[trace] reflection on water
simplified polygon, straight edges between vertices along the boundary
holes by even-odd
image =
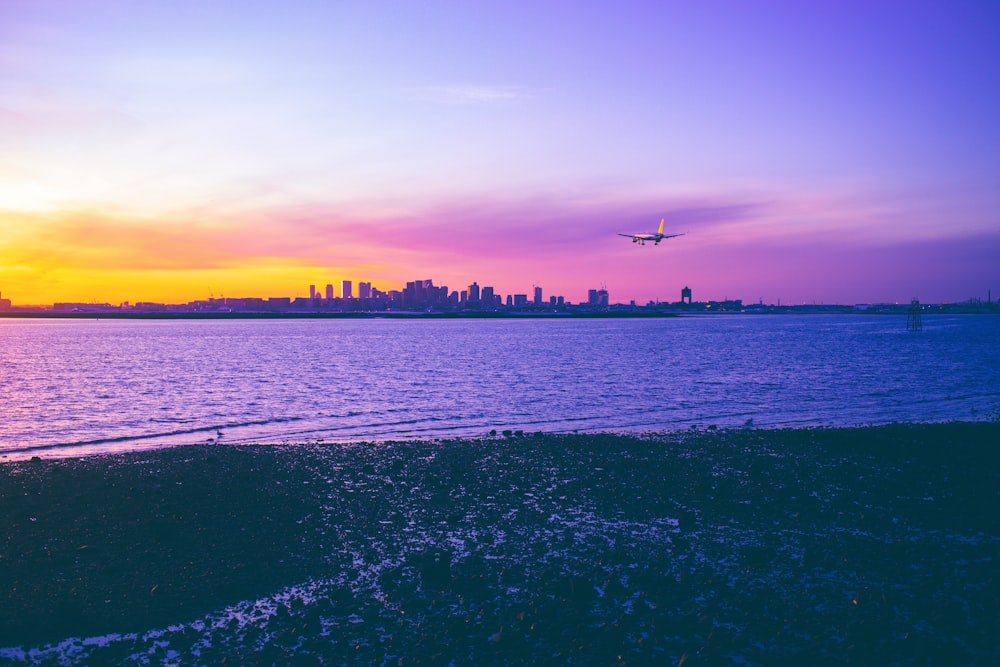
[[[294,442],[480,436],[495,431],[663,431],[715,425],[768,427],[984,419],[1000,413],[1000,319],[990,316],[928,316],[923,332],[906,332],[903,320],[890,316],[721,316],[652,320],[218,320],[212,321],[0,320],[0,457],[57,456],[194,442]]]

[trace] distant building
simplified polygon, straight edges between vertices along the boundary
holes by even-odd
[[[317,295],[316,286],[314,285],[310,285],[309,288],[310,299],[315,299]]]
[[[543,302],[542,299],[542,288],[539,286],[534,286],[534,290],[533,303],[537,306],[541,306]]]
[[[107,303],[100,304],[96,303],[57,302],[53,304],[52,310],[63,312],[107,312],[119,309]]]
[[[0,298],[0,310],[8,310],[12,308],[12,303],[10,299],[6,299]],[[2,293],[0,293],[0,296],[2,296]]]
[[[609,296],[607,291],[604,287],[600,289],[592,289],[588,290],[588,305],[599,307],[608,307],[609,303]]]
[[[327,284],[325,290],[326,301],[332,301],[334,297],[334,288],[332,284]]]
[[[681,290],[681,303],[686,303],[690,305],[692,302],[692,291],[690,287],[686,286]]]
[[[528,305],[528,298],[526,294],[513,294],[513,305],[515,308],[520,307],[524,307]]]
[[[229,304],[232,309],[237,311],[252,312],[260,312],[266,309],[264,298],[252,297],[240,299],[228,299]]]
[[[407,308],[423,309],[447,304],[447,287],[435,287],[431,279],[414,281],[406,283],[406,287],[402,293],[402,307]]]
[[[475,282],[469,285],[468,290],[467,302],[474,303],[478,303],[481,297],[479,285]]]
[[[494,288],[490,286],[484,286],[481,291],[481,301],[483,305],[488,308],[492,308],[496,306],[495,301]]]
[[[372,286],[370,282],[359,282],[359,286],[358,297],[361,299],[368,299],[372,297],[371,292]]]
[[[348,280],[342,280],[342,298],[347,299],[353,298],[352,281]]]

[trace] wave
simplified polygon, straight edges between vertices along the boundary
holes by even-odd
[[[46,443],[18,446],[3,450],[3,454],[39,452],[69,448],[91,447],[121,443],[172,438],[200,433],[219,432],[225,429],[233,429],[301,421],[304,417],[282,417],[267,419],[204,425],[190,428],[122,435],[66,442]]]

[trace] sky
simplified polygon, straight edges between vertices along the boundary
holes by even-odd
[[[589,289],[606,285],[612,302],[678,301],[682,287],[691,286],[695,300],[737,298],[754,303],[953,302],[1000,292],[1000,3],[990,0],[824,2],[712,0],[694,2],[384,1],[0,0],[0,294],[16,303],[181,301],[223,296],[306,296],[311,284],[367,281],[386,291],[423,278],[459,291],[474,281],[505,294],[533,291],[583,302]],[[642,248],[615,233],[655,231],[662,217],[666,232],[685,235]]]

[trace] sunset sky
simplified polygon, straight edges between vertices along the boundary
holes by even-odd
[[[530,293],[532,284],[576,302],[604,282],[613,301],[678,300],[681,287],[691,285],[696,300],[732,298],[770,303],[942,302],[1000,293],[1000,1],[883,2],[531,2],[0,0],[0,294],[20,305],[69,301],[184,301],[215,296],[304,296],[310,284],[369,281],[384,291],[421,278],[459,290],[473,281],[506,293]],[[655,246],[637,247],[615,233],[654,230],[664,216],[667,231],[687,234]]]

